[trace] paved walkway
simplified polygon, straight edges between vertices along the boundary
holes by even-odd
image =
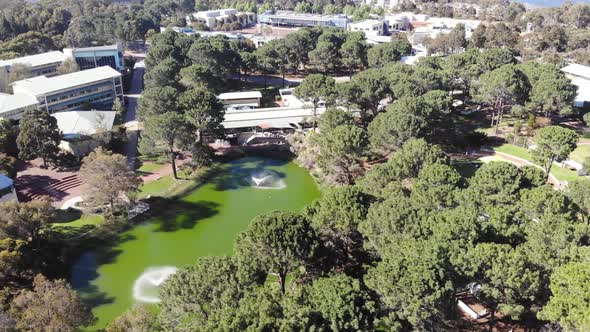
[[[137,125],[136,116],[137,100],[141,95],[143,88],[143,77],[145,69],[143,59],[135,64],[133,75],[130,88],[128,92],[125,96],[126,102],[125,125],[127,128],[127,135],[128,141],[125,150],[129,167],[135,170],[135,161],[137,153],[137,147],[139,135],[139,129]]]
[[[17,190],[19,201],[28,201],[41,198],[43,196],[50,196],[54,206],[59,207],[66,201],[74,197],[80,196],[82,192],[82,181],[77,171],[60,171],[51,168],[47,169],[41,168],[42,163],[41,159],[37,159],[24,163],[19,167],[15,185]]]

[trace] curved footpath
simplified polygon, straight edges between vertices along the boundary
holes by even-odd
[[[487,156],[495,156],[506,161],[511,163],[519,167],[529,165],[536,167],[543,170],[543,168],[525,159],[516,156],[501,152],[490,150],[482,150],[479,154],[484,157]],[[552,184],[556,188],[561,189],[567,187],[567,184],[559,181],[554,175],[550,173],[549,176],[548,182]]]

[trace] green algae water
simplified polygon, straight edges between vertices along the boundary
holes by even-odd
[[[224,165],[223,170],[203,185],[182,198],[173,202],[163,211],[152,211],[156,217],[121,234],[117,243],[110,248],[102,248],[83,254],[71,270],[71,283],[87,304],[91,305],[98,322],[87,330],[94,331],[105,327],[108,323],[138,302],[138,294],[134,294],[134,285],[143,278],[156,284],[169,272],[178,267],[195,262],[198,257],[213,255],[228,255],[232,253],[233,242],[239,232],[245,229],[254,216],[274,210],[287,210],[300,212],[305,205],[319,197],[320,193],[313,179],[305,170],[289,162],[258,158],[245,158]],[[140,301],[149,302],[158,296],[153,293],[141,294]],[[154,274],[150,272],[157,270],[165,274]]]

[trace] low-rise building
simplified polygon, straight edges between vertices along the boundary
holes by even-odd
[[[188,22],[193,22],[197,21],[202,23],[210,29],[214,29],[218,28],[224,24],[229,23],[238,22],[242,26],[247,26],[256,23],[256,14],[252,12],[242,12],[231,8],[229,9],[200,11],[187,16],[186,18]]]
[[[116,115],[116,111],[102,111],[93,110],[89,111],[77,111],[61,112],[51,115],[57,120],[57,124],[60,130],[63,134],[63,138],[58,146],[61,150],[71,154],[78,158],[81,158],[87,155],[102,144],[100,139],[97,136],[112,130]]]
[[[586,66],[574,63],[572,63],[565,67],[560,70],[565,73],[567,77],[571,79],[572,83],[578,87],[578,93],[576,97],[574,102],[575,106],[579,107],[583,107],[590,106],[590,66]]]
[[[218,96],[218,98],[222,103],[226,109],[241,109],[247,108],[249,109],[254,108],[258,108],[261,106],[261,102],[262,94],[258,91],[246,91],[242,92],[235,92],[223,93]]]
[[[328,27],[337,27],[343,29],[347,29],[347,25],[352,21],[347,16],[342,14],[334,15],[323,15],[317,14],[297,13],[293,11],[278,11],[273,13],[272,11],[267,11],[264,13],[258,15],[258,24],[266,24],[274,26],[303,27],[325,26]]]
[[[33,109],[39,107],[39,103],[36,97],[32,95],[23,93],[10,94],[0,93],[0,118],[3,118],[15,120],[20,120],[22,113],[29,109]]]
[[[0,174],[0,203],[2,203],[12,201],[18,201],[15,188],[14,189],[14,184],[13,180],[6,176],[2,174]]]
[[[40,107],[51,113],[65,111],[89,109],[110,109],[117,97],[123,104],[123,91],[121,73],[108,66],[95,68],[53,77],[39,76],[15,82],[12,84],[14,95],[18,95],[22,94],[36,97]]]
[[[35,76],[43,75],[50,76],[57,75],[57,69],[67,57],[61,51],[52,51],[49,52],[0,61],[0,66],[8,73],[10,73],[11,67],[16,64],[22,64],[30,67],[32,75]]]
[[[104,66],[108,66],[116,70],[121,71],[125,69],[124,65],[123,52],[121,45],[115,44],[111,45],[81,48],[65,48],[63,52],[65,56],[75,59],[81,70],[96,68]]]
[[[387,32],[387,25],[386,21],[371,19],[355,22],[348,24],[348,30],[353,32],[360,31],[364,33],[366,37],[375,36],[384,36]]]

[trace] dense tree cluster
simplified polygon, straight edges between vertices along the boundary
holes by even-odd
[[[350,32],[335,28],[316,27],[303,29],[290,34],[286,38],[273,40],[265,44],[256,50],[257,66],[248,69],[248,71],[258,70],[264,72],[285,74],[287,72],[295,73],[314,69],[322,73],[335,72],[344,72],[351,75],[355,71],[369,67],[382,67],[389,62],[398,61],[402,55],[410,54],[411,46],[405,37],[396,38],[390,42],[370,47],[366,42],[363,34],[359,32]]]
[[[22,55],[33,54],[66,46],[73,47],[81,47],[118,42],[127,42],[144,39],[148,29],[158,29],[163,17],[168,17],[184,10],[191,10],[186,7],[181,9],[174,0],[167,3],[152,3],[148,2],[144,4],[124,5],[108,0],[87,0],[85,1],[48,1],[32,3],[24,1],[15,1],[3,6],[0,17],[0,40],[4,41],[0,46],[0,56],[7,58]]]
[[[25,203],[7,202],[0,204],[0,320],[3,330],[10,331],[75,331],[77,327],[89,325],[93,320],[93,316],[77,295],[65,281],[60,279],[49,280],[41,273],[54,274],[64,268],[64,260],[66,254],[64,245],[55,242],[51,230],[52,223],[58,221],[57,212],[47,198]]]
[[[386,156],[396,150],[411,138],[422,137],[431,142],[444,145],[446,150],[461,149],[480,146],[481,142],[480,135],[456,127],[455,120],[459,115],[453,105],[458,99],[469,102],[476,102],[491,110],[492,127],[497,129],[506,113],[521,122],[531,117],[539,116],[570,115],[577,111],[571,106],[578,90],[556,65],[533,62],[516,63],[513,52],[507,49],[494,48],[481,51],[472,49],[443,58],[431,57],[421,59],[413,66],[390,62],[379,68],[370,68],[355,74],[348,83],[335,84],[319,74],[307,76],[295,93],[316,105],[320,100],[333,109],[327,112],[327,120],[320,122],[320,133],[309,133],[304,137],[297,133],[291,141],[301,164],[310,169],[323,181],[330,183],[352,184],[362,174],[368,160]],[[358,117],[352,116],[351,110],[359,111]],[[564,160],[563,156],[549,160]],[[575,134],[568,142],[575,142]]]
[[[195,36],[191,37],[173,32],[168,32],[152,37],[152,46],[146,58],[145,91],[138,104],[138,115],[145,125],[140,143],[140,152],[149,155],[166,155],[172,163],[173,174],[177,179],[176,158],[179,152],[189,150],[193,152],[193,159],[201,164],[207,160],[210,153],[203,144],[205,135],[212,137],[220,134],[224,113],[222,106],[217,99],[215,91],[230,75],[238,69],[239,49],[251,47],[251,45],[237,42],[231,42],[222,36],[206,39]]]
[[[349,331],[374,329],[439,331],[456,330],[468,323],[458,317],[455,310],[457,293],[471,287],[476,300],[486,306],[493,316],[516,322],[535,317],[557,323],[570,330],[583,329],[588,308],[583,292],[588,272],[589,227],[584,216],[586,207],[570,198],[569,192],[557,191],[545,184],[543,172],[533,166],[520,168],[501,161],[485,164],[470,178],[462,177],[449,163],[449,159],[441,149],[422,140],[410,139],[383,164],[371,170],[354,185],[330,189],[301,213],[276,211],[257,217],[235,242],[235,255],[231,257],[206,257],[179,271],[164,286],[159,320],[165,330],[178,331],[199,327],[204,330],[226,329],[231,330],[266,329],[308,330],[319,329]]]

